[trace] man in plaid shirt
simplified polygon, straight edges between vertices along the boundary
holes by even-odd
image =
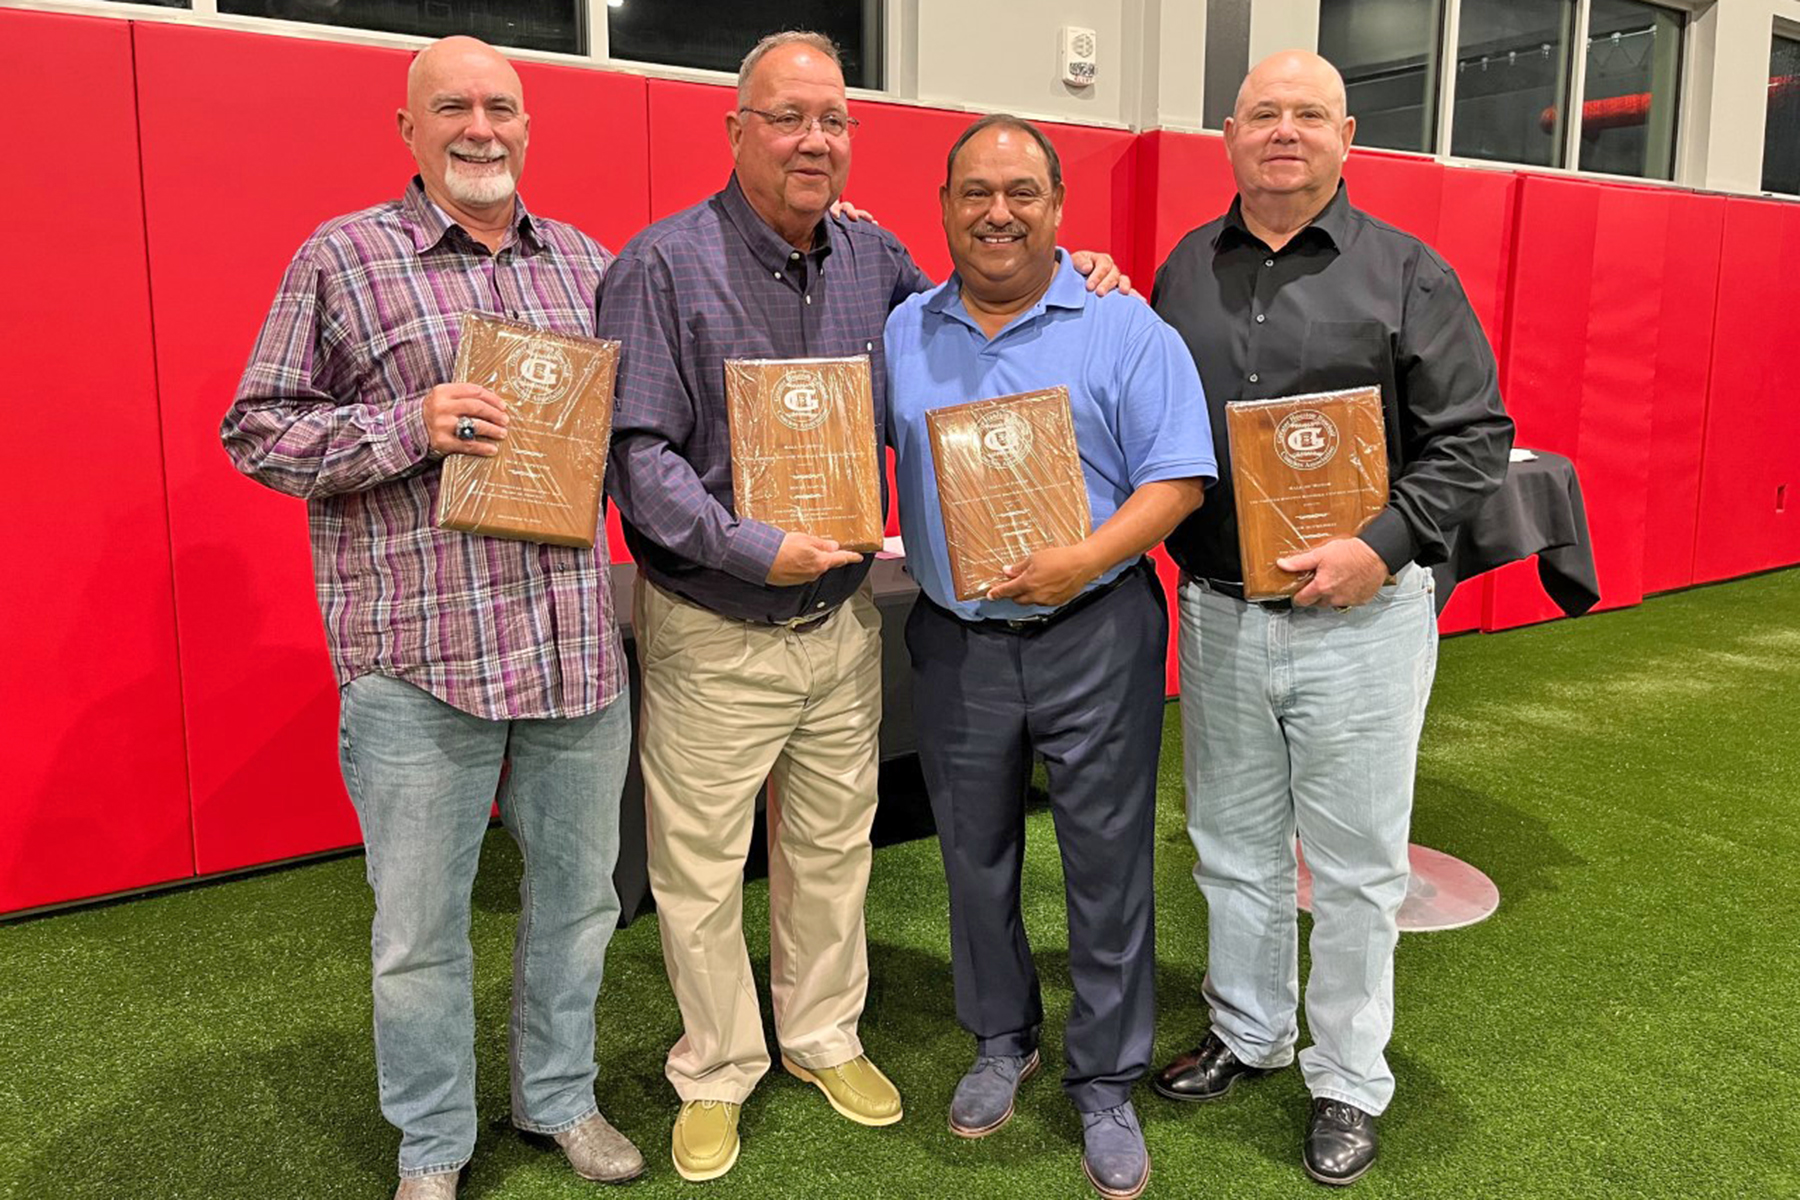
[[[511,763],[498,802],[525,861],[509,1030],[512,1122],[522,1130],[553,1137],[582,1177],[613,1182],[642,1172],[642,1156],[596,1109],[593,1017],[606,948],[619,910],[611,879],[630,736],[622,649],[612,610],[605,539],[589,550],[441,532],[433,522],[444,455],[493,455],[509,420],[502,399],[476,384],[451,381],[461,313],[477,309],[568,334],[592,334],[592,297],[611,255],[575,228],[530,214],[515,194],[530,130],[517,72],[491,47],[461,36],[434,43],[413,61],[398,127],[420,170],[401,198],[327,222],[302,245],[283,278],[220,434],[235,466],[268,487],[307,499],[317,588],[341,698],[341,767],[361,824],[376,907],[372,938],[376,1050],[382,1114],[401,1131],[397,1200],[452,1198],[476,1138],[470,897],[482,840],[505,760]]]

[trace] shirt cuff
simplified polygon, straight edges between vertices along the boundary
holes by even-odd
[[[766,584],[785,536],[783,532],[763,522],[746,518],[740,520],[728,535],[722,569],[739,578],[755,584]]]
[[[386,412],[386,419],[391,437],[384,439],[383,458],[396,454],[399,458],[390,464],[390,474],[397,475],[425,460],[430,452],[430,441],[424,418],[424,405],[416,399],[401,399]]]
[[[1357,536],[1375,551],[1385,564],[1390,574],[1396,574],[1416,557],[1416,545],[1402,515],[1391,506],[1376,514]]]

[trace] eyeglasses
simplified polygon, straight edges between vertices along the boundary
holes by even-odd
[[[803,135],[816,125],[827,138],[839,139],[853,136],[860,123],[857,119],[838,112],[829,112],[816,118],[807,116],[795,110],[772,112],[746,106],[739,109],[739,113],[750,113],[761,117],[775,132],[784,137]]]

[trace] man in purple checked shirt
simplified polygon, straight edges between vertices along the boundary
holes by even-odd
[[[397,125],[420,170],[399,199],[328,221],[302,245],[283,278],[220,434],[236,467],[268,487],[307,499],[318,594],[341,698],[341,767],[362,828],[376,904],[372,941],[376,1053],[382,1114],[401,1131],[397,1200],[449,1200],[476,1141],[470,894],[503,760],[511,760],[499,808],[524,857],[509,1039],[512,1123],[555,1140],[583,1178],[616,1182],[641,1173],[643,1158],[597,1111],[594,1008],[619,904],[611,882],[630,737],[624,659],[612,610],[605,539],[590,550],[493,539],[436,529],[433,519],[444,455],[492,455],[508,424],[503,400],[473,383],[451,382],[460,313],[480,309],[567,334],[592,334],[592,297],[611,255],[575,228],[531,214],[515,194],[530,131],[518,75],[502,56],[478,40],[455,36],[431,45],[413,60]]]
[[[744,59],[726,129],[735,165],[723,191],[633,237],[607,275],[599,301],[598,333],[623,341],[609,482],[639,574],[634,627],[642,671],[640,749],[649,826],[648,865],[668,972],[684,1021],[664,1070],[681,1101],[670,1150],[679,1175],[695,1181],[723,1176],[738,1161],[740,1108],[771,1065],[742,927],[742,879],[759,789],[769,780],[771,995],[784,1070],[819,1089],[838,1115],[870,1127],[901,1120],[901,1094],[864,1052],[858,1029],[869,982],[862,910],[869,876],[880,724],[880,621],[865,580],[870,563],[828,540],[738,517],[733,508],[724,372],[725,359],[870,355],[876,430],[884,427],[887,380],[881,338],[889,311],[931,283],[891,233],[827,214],[846,186],[854,128],[836,48],[820,34],[790,31],[763,38]],[[1101,288],[1120,279],[1106,256],[1075,255]]]

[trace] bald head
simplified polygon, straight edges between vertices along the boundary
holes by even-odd
[[[454,35],[434,42],[415,57],[408,71],[406,106],[398,111],[399,132],[415,159],[428,196],[460,223],[493,224],[511,220],[517,180],[523,168],[529,128],[519,75],[502,54],[475,38]]]
[[[408,108],[418,111],[437,89],[455,85],[458,81],[472,74],[478,74],[505,88],[522,103],[522,85],[512,64],[497,50],[476,38],[459,35],[444,38],[430,44],[415,56],[408,69],[406,101]]]
[[[1311,51],[1295,49],[1280,51],[1267,57],[1253,67],[1241,85],[1236,100],[1234,115],[1240,115],[1249,97],[1266,90],[1273,84],[1299,84],[1315,90],[1328,100],[1335,118],[1340,121],[1347,116],[1347,92],[1341,74],[1328,60]]]
[[[1347,115],[1346,89],[1340,74],[1327,60],[1310,51],[1289,49],[1262,60],[1249,72],[1240,88],[1233,117],[1225,122],[1225,141],[1246,216],[1270,227],[1296,228],[1320,212],[1337,192],[1343,164],[1354,136],[1355,120]]]

